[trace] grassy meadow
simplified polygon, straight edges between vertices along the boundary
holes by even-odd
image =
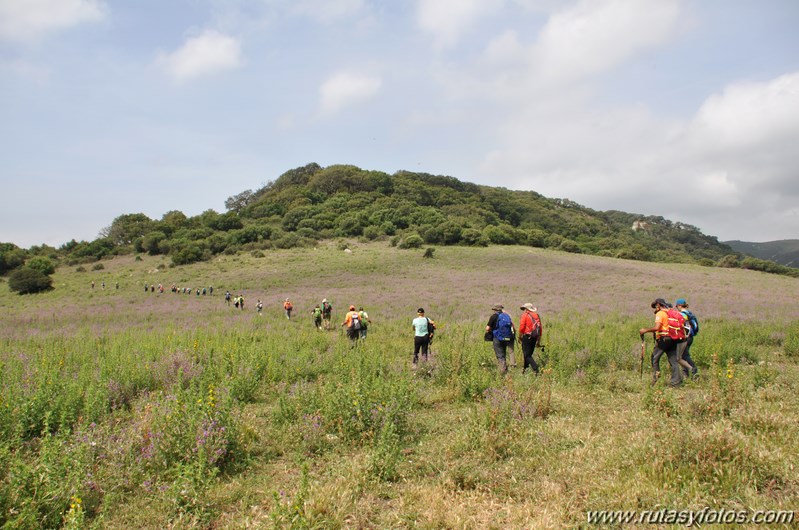
[[[18,297],[0,283],[0,524],[9,528],[549,528],[586,526],[588,510],[726,509],[795,510],[799,500],[799,279],[742,270],[628,261],[521,247],[437,248],[433,259],[422,259],[422,250],[399,250],[384,243],[354,244],[349,254],[334,245],[220,257],[206,263],[170,268],[164,257],[126,256],[100,262],[103,268],[61,266],[55,274],[53,292]],[[647,361],[641,379],[639,328],[652,326],[652,299],[686,297],[702,326],[691,351],[701,374],[678,390],[651,384]],[[544,325],[543,373],[537,377],[521,374],[521,348],[517,346],[517,368],[500,377],[490,344],[482,339],[492,303],[503,303],[517,322],[524,301],[538,306]],[[419,305],[439,325],[431,359],[412,372],[412,320]],[[349,304],[364,306],[373,321],[368,338],[353,349],[339,325]],[[325,297],[333,303],[335,331],[316,331],[310,310]],[[214,287],[213,297],[170,293],[170,287]],[[244,311],[224,304],[224,291],[245,295]],[[280,304],[288,296],[295,303],[295,318],[286,321]],[[144,284],[164,284],[164,294],[144,292]],[[261,317],[254,311],[257,298],[265,304]]]

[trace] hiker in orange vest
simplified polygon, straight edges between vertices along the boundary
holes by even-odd
[[[291,313],[293,309],[293,305],[290,301],[289,298],[286,298],[283,304],[283,306],[287,320],[291,318]]]
[[[682,377],[677,350],[678,343],[669,337],[669,326],[667,310],[671,307],[664,299],[658,298],[650,305],[655,314],[655,325],[650,328],[640,328],[639,335],[643,338],[643,334],[653,333],[655,340],[655,346],[653,350],[651,359],[653,372],[652,384],[656,383],[660,373],[659,364],[661,357],[665,352],[671,369],[671,377],[669,385],[676,388],[682,384]]]

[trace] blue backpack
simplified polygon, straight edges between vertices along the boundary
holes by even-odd
[[[699,324],[697,319],[695,315],[689,310],[683,308],[682,312],[685,317],[685,327],[691,331],[687,334],[690,336],[696,336],[699,332]]]
[[[510,316],[504,312],[500,312],[497,319],[496,326],[493,331],[494,338],[501,341],[510,341],[512,336],[512,321]]]

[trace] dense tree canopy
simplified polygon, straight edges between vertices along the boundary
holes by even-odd
[[[59,255],[73,261],[85,261],[133,251],[169,255],[174,265],[206,260],[217,254],[312,245],[321,240],[335,238],[385,239],[402,248],[414,248],[424,244],[483,246],[493,244],[547,247],[564,251],[646,261],[707,263],[791,274],[769,262],[745,260],[715,238],[703,234],[695,227],[663,218],[616,211],[595,211],[567,199],[551,199],[531,191],[515,191],[463,182],[452,177],[400,171],[391,175],[347,165],[322,166],[310,164],[288,171],[256,191],[246,190],[225,200],[226,213],[208,210],[193,218],[172,210],[156,221],[141,213],[121,215],[94,241],[72,241],[58,249]],[[0,244],[0,274],[21,266],[28,256],[25,251],[8,244]]]

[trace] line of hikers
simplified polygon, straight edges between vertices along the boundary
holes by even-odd
[[[189,294],[196,293],[197,296],[213,295],[214,288],[212,286],[207,288],[205,287],[199,288],[179,287],[174,284],[170,285],[170,291],[175,294]],[[144,283],[144,292],[147,293],[147,292],[163,294],[166,289],[160,282],[158,285]]]
[[[638,331],[642,341],[641,371],[643,372],[643,359],[645,346],[644,339],[645,334],[652,333],[656,343],[651,354],[652,376],[652,384],[656,383],[660,374],[660,360],[664,353],[667,357],[671,371],[670,386],[675,387],[680,386],[684,377],[692,377],[698,374],[698,370],[690,355],[690,349],[695,337],[699,331],[699,324],[695,315],[689,310],[687,301],[683,298],[678,298],[673,306],[662,298],[658,298],[650,304],[655,314],[655,325],[650,328],[642,328]]]

